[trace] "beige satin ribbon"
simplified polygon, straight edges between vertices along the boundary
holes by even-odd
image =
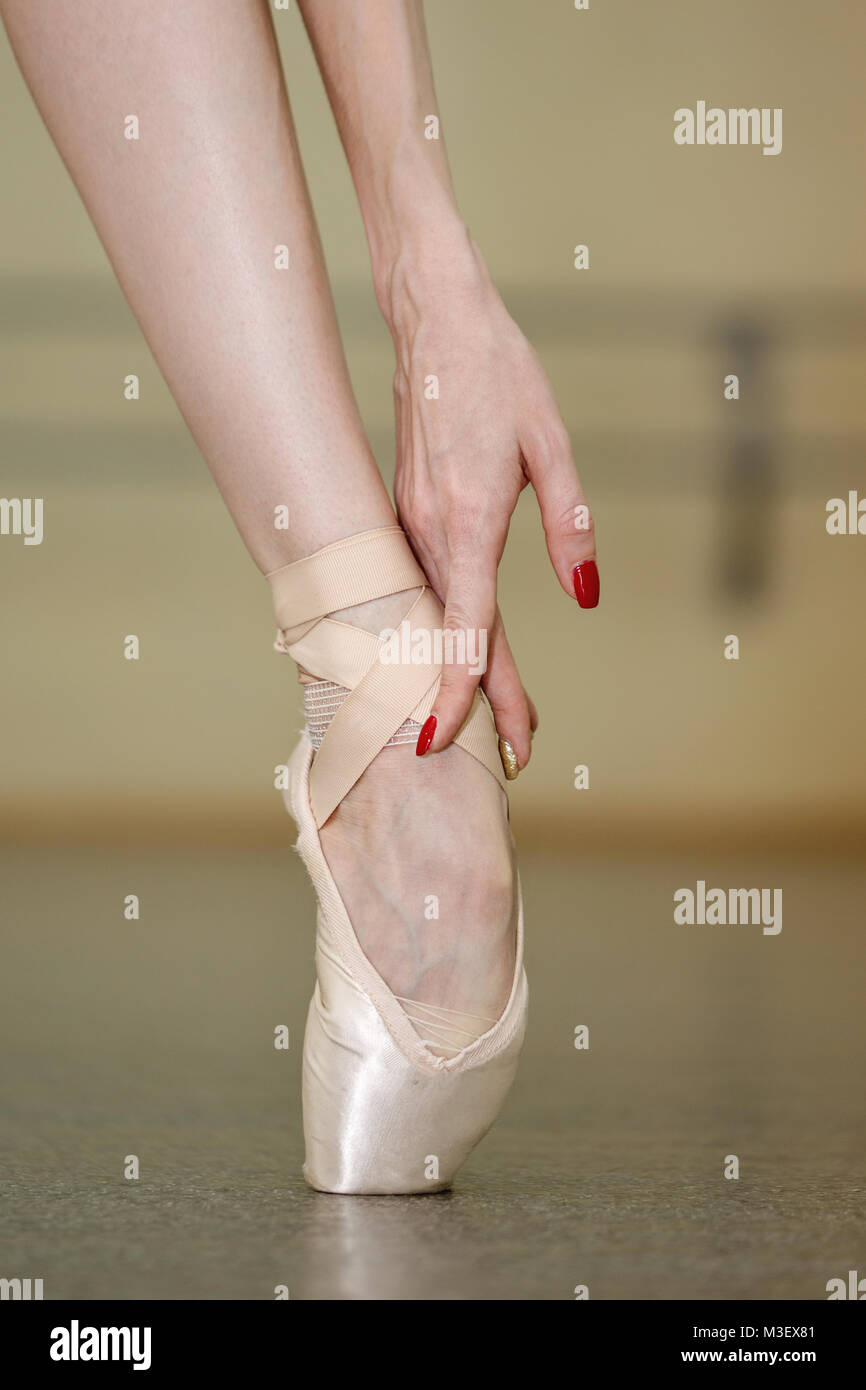
[[[444,614],[440,601],[429,587],[400,527],[370,531],[339,541],[308,557],[268,574],[279,630],[275,647],[293,657],[306,671],[344,686],[351,692],[334,717],[323,738],[310,773],[310,800],[316,824],[320,828],[407,718],[423,723],[432,709],[441,679],[441,668],[431,662],[385,663],[379,658],[386,644],[373,634],[329,618],[329,613],[419,586],[422,591],[403,621],[409,623],[408,651],[423,650],[412,638],[441,630]],[[504,788],[505,783],[497,736],[489,708],[480,690],[455,742],[484,765]]]

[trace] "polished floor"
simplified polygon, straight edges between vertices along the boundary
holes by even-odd
[[[330,1197],[308,1191],[300,1176],[299,1072],[304,1013],[311,980],[312,899],[294,855],[8,850],[2,857],[4,936],[0,1013],[2,1092],[0,1277],[42,1277],[46,1298],[269,1299],[285,1284],[292,1299],[571,1299],[580,1284],[598,1299],[824,1299],[827,1279],[866,1269],[866,1184],[864,1180],[864,875],[850,863],[736,859],[524,859],[523,874],[530,928],[531,1030],[518,1082],[499,1123],[446,1195],[411,1198]],[[700,879],[719,886],[784,888],[783,930],[772,937],[756,926],[676,926],[672,893]],[[272,1045],[279,1024],[291,1030],[288,1052]],[[123,916],[129,893],[140,897],[139,920]],[[574,1048],[575,1028],[589,1027],[589,1049]],[[738,1179],[723,1176],[731,1155],[739,1161]],[[134,1154],[140,1177],[123,1177]]]

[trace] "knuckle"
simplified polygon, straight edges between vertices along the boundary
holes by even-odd
[[[570,463],[572,454],[570,437],[567,428],[557,411],[538,422],[534,432],[533,443],[536,459],[542,468],[550,468],[566,461]]]
[[[468,614],[468,610],[461,601],[454,601],[449,599],[446,608],[443,624],[444,631],[456,631],[465,630],[473,627],[473,623]]]
[[[572,503],[565,508],[557,510],[552,521],[545,523],[545,530],[549,539],[560,540],[570,540],[579,539],[592,548],[595,540],[595,524],[588,505],[583,501]]]
[[[401,522],[410,533],[426,536],[431,535],[436,525],[436,514],[432,499],[427,492],[402,484],[398,480],[395,484],[395,499]]]
[[[511,694],[498,697],[495,703],[495,710],[498,715],[512,724],[517,723],[528,728],[529,720],[528,707],[525,700]]]
[[[442,666],[440,689],[456,700],[468,700],[471,696],[479,679],[463,665],[447,662]]]

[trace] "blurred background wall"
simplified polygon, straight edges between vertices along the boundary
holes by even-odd
[[[866,359],[862,81],[866,10],[853,4],[623,0],[576,12],[570,0],[432,0],[426,7],[443,125],[462,208],[509,306],[540,352],[554,383],[598,524],[603,603],[583,614],[560,591],[549,568],[533,497],[521,498],[502,572],[502,606],[525,682],[542,711],[533,761],[514,793],[514,821],[528,843],[599,846],[764,842],[815,848],[861,844],[866,821],[866,763],[862,757],[864,537],[828,537],[825,501],[865,487],[863,375]],[[3,679],[2,833],[13,841],[279,844],[290,834],[272,785],[301,721],[292,666],[274,656],[268,592],[242,547],[116,286],[96,237],[29,98],[4,38],[0,42],[4,230],[0,246],[3,496],[45,498],[44,544],[1,537]],[[361,410],[385,474],[392,473],[391,346],[372,297],[362,223],[297,7],[274,16]],[[784,150],[773,159],[754,148],[678,148],[673,141],[673,111],[697,103],[784,108]],[[741,400],[722,398],[726,374],[740,374]],[[124,377],[140,375],[141,400],[124,399]],[[142,659],[124,660],[123,638],[138,635]],[[740,661],[723,659],[726,635],[739,635]],[[589,246],[590,269],[573,269],[575,244]],[[590,790],[573,789],[575,765],[589,766]]]

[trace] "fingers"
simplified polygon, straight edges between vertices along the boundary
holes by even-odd
[[[539,718],[536,706],[527,693],[526,697],[529,711],[530,723],[530,729],[532,734],[536,733],[539,723]]]
[[[489,647],[488,669],[481,682],[491,706],[497,731],[500,737],[510,743],[516,755],[521,770],[525,767],[531,755],[531,736],[538,723],[537,713],[522,685],[500,616],[498,612]]]
[[[490,635],[496,618],[496,556],[465,553],[452,561],[445,600],[444,633],[444,657],[440,687],[430,718],[422,729],[416,750],[421,757],[426,751],[439,752],[450,744],[469,713],[480,679],[487,669]]]
[[[520,438],[526,471],[538,497],[549,555],[561,587],[584,608],[595,608],[599,600],[599,580],[596,556],[594,524],[573,461],[569,436],[553,406],[544,426],[535,424]]]

